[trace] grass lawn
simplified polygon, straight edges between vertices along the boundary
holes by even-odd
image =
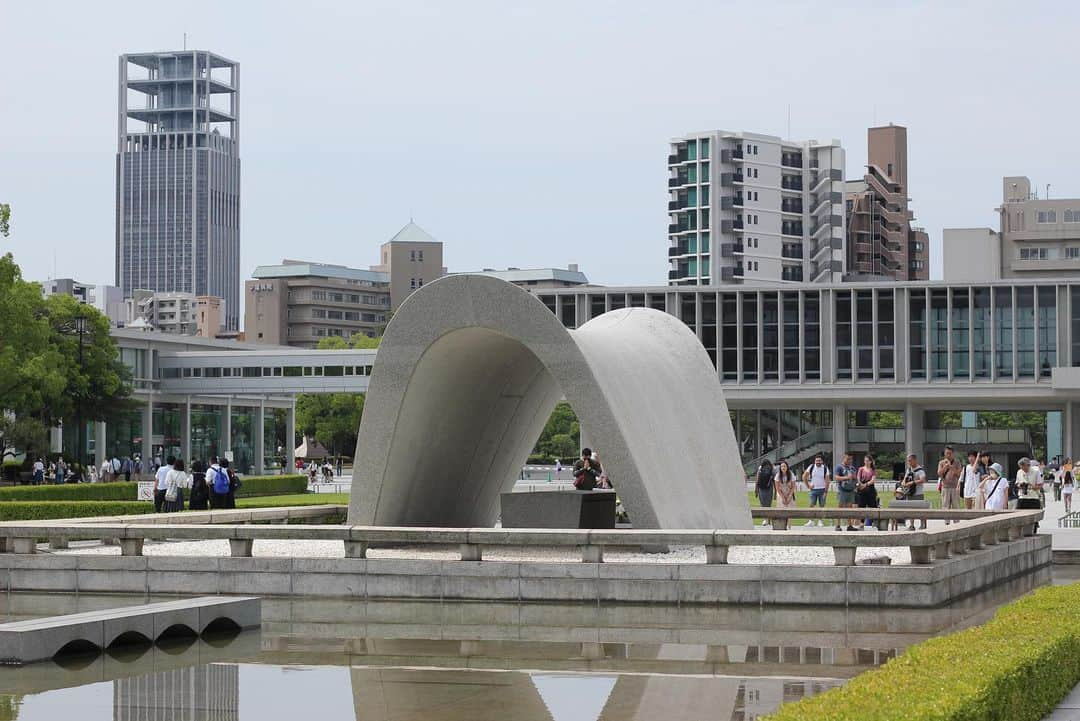
[[[935,487],[932,489],[928,488],[924,490],[924,500],[929,501],[932,508],[940,508],[940,494]],[[809,507],[809,491],[797,491],[796,496],[796,507],[803,508]],[[838,494],[831,490],[826,497],[826,507],[835,508],[838,504]],[[891,496],[879,491],[879,502],[883,508],[888,507]],[[748,492],[748,498],[751,509],[759,508],[760,504],[753,492]],[[794,518],[789,521],[789,525],[801,525],[805,523],[805,519],[798,519]],[[759,526],[764,523],[764,519],[754,519],[754,524]],[[780,504],[774,499],[773,508],[778,508]]]
[[[241,497],[236,499],[237,508],[260,508],[290,506],[323,505],[348,505],[350,496],[345,493],[334,494],[330,493],[306,493],[271,496],[265,496],[249,498]]]

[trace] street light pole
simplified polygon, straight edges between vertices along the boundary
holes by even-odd
[[[85,469],[85,450],[83,442],[85,438],[85,431],[82,414],[82,392],[76,398],[76,462]],[[87,320],[80,310],[79,314],[74,318],[74,325],[78,335],[78,360],[80,373],[84,373],[84,355],[83,340],[86,330]]]

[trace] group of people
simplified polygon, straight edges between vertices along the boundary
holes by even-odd
[[[335,474],[334,468],[331,464],[329,460],[324,460],[321,464],[317,464],[314,460],[309,460],[306,466],[303,466],[304,470],[308,477],[310,485],[319,482],[330,482],[334,480]],[[338,462],[338,475],[341,475],[340,459]]]
[[[966,466],[960,462],[951,446],[946,446],[937,467],[938,489],[941,493],[942,508],[1004,510],[1020,507],[1040,507],[1045,504],[1045,487],[1042,464],[1026,457],[1019,460],[1016,475],[1010,479],[1001,465],[993,461],[989,452],[970,450]],[[809,493],[809,506],[825,508],[828,492],[835,486],[839,508],[879,508],[878,478],[874,457],[865,454],[861,467],[854,466],[852,453],[843,453],[841,462],[830,469],[821,453],[799,474],[783,459],[775,468],[767,458],[759,467],[754,478],[755,493],[762,507],[771,507],[775,498],[781,508],[794,508],[801,481]],[[892,495],[897,500],[922,500],[927,474],[915,453],[907,455],[903,471],[893,480]],[[1066,512],[1070,510],[1074,486],[1071,459],[1055,473],[1054,486],[1065,500]],[[872,524],[869,519],[862,521],[854,514],[847,520],[846,531],[856,531]],[[806,525],[824,526],[824,521],[811,519]],[[845,530],[839,517],[836,522],[836,530]]]
[[[226,509],[235,508],[235,493],[242,483],[226,458],[211,457],[209,465],[199,461],[193,461],[189,472],[183,460],[171,456],[155,471],[154,513],[184,511],[185,503],[185,492],[189,490],[188,509],[193,510]]]
[[[35,484],[49,483],[58,484],[89,482],[90,483],[139,480],[143,473],[156,473],[162,465],[159,459],[147,464],[138,454],[121,458],[117,455],[105,458],[100,465],[93,463],[85,465],[76,462],[68,463],[60,454],[53,462],[41,457],[36,459],[31,468],[31,482]]]

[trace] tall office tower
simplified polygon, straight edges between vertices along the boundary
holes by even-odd
[[[913,214],[908,205],[907,131],[903,126],[891,125],[868,129],[868,154],[867,171],[862,180],[848,182],[845,186],[847,231],[848,271],[851,278],[891,277],[900,280],[926,280],[929,276],[929,259],[928,236],[922,228],[912,226]]]
[[[237,330],[239,317],[240,184],[239,135],[239,65],[208,51],[186,51],[129,54],[119,57],[119,91],[116,220],[116,283],[128,298],[137,289],[221,297],[225,304],[225,329]]]
[[[839,141],[793,141],[760,134],[717,130],[689,134],[672,140],[669,162],[669,285],[713,285],[751,281],[799,282],[841,280],[844,270],[843,178],[845,155]]]

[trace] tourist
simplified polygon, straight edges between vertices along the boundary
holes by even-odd
[[[785,460],[781,460],[778,465],[774,478],[774,489],[775,489],[780,508],[792,508],[796,507],[797,476],[790,468],[789,463]]]
[[[107,457],[101,464],[99,476],[102,483],[111,481],[111,461]]]
[[[985,490],[985,509],[993,511],[1002,511],[1007,509],[1008,503],[1008,483],[1003,477],[1004,472],[999,463],[992,463],[987,478],[983,483]]]
[[[338,456],[336,464],[336,475],[340,478],[343,474],[343,461],[341,457],[342,456]]]
[[[555,466],[556,480],[561,480],[562,465],[560,459],[556,459]]]
[[[582,448],[580,460],[575,461],[572,472],[574,477],[574,487],[578,490],[593,490],[596,486],[597,481],[602,472],[602,467],[593,457],[591,448]]]
[[[167,474],[162,508],[163,512],[170,513],[184,511],[184,500],[183,489],[191,486],[191,480],[185,469],[185,465],[183,459],[177,459],[171,464],[171,468]]]
[[[200,461],[193,461],[191,468],[191,491],[188,505],[190,510],[207,510],[209,506],[210,491],[206,479],[205,465]]]
[[[978,493],[979,482],[981,481],[978,460],[979,456],[978,452],[973,449],[968,452],[968,463],[964,466],[963,475],[962,492],[965,509],[974,509]]]
[[[111,476],[113,480],[118,480],[122,468],[122,464],[119,458],[114,454],[111,460],[110,465],[110,470]]]
[[[955,456],[955,450],[950,446],[945,446],[944,454],[938,464],[937,473],[939,488],[941,495],[941,507],[948,510],[961,508],[961,497],[960,481],[963,471],[963,466]],[[950,521],[948,519],[944,522],[948,525]]]
[[[757,470],[755,484],[755,493],[761,507],[767,508],[772,506],[774,494],[774,482],[775,470],[771,462],[766,458],[762,462]],[[766,518],[766,526],[769,522]]]
[[[817,506],[824,508],[826,504],[827,493],[830,481],[830,473],[822,455],[818,454],[811,465],[807,467],[803,473],[803,481],[807,483],[810,489],[810,508]],[[816,525],[821,528],[825,523],[819,519],[816,523],[811,518],[806,525]]]
[[[131,457],[125,456],[121,464],[121,472],[124,476],[125,482],[130,482],[131,478],[132,470],[132,462]]]
[[[856,501],[859,508],[876,508],[880,505],[876,487],[876,469],[873,457],[867,453],[863,460],[863,464],[858,470],[856,476]],[[869,526],[873,525],[872,519],[866,517],[863,521],[864,525]]]
[[[1033,469],[1031,459],[1024,457],[1018,461],[1018,469],[1013,482],[1009,487],[1009,497],[1008,508],[1015,509],[1018,503],[1020,492],[1020,487],[1022,483],[1027,483],[1031,488],[1036,488],[1036,475]]]
[[[97,467],[95,463],[91,463],[88,468],[88,481],[93,484],[97,484],[98,480]]]
[[[224,500],[224,508],[229,509],[233,509],[236,507],[235,502],[235,496],[236,492],[242,485],[238,475],[230,467],[229,459],[221,459],[220,465],[222,470],[217,474],[219,477],[223,474],[226,476],[228,485]]]
[[[67,472],[67,466],[63,460],[62,456],[58,456],[55,465],[54,479],[56,484],[64,484]]]
[[[143,465],[141,457],[139,454],[136,454],[133,459],[133,473],[138,481],[139,477],[140,479],[143,469]]]
[[[894,494],[896,499],[904,501],[915,500],[921,486],[926,480],[926,473],[918,461],[916,454],[911,453],[907,455],[905,473],[901,480],[897,482]],[[915,530],[914,519],[907,519],[907,530]]]
[[[1072,498],[1074,490],[1074,483],[1072,474],[1070,470],[1066,470],[1062,472],[1061,485],[1061,497],[1064,503],[1066,513],[1071,513],[1071,508]]]
[[[853,456],[849,453],[844,453],[840,464],[835,467],[833,476],[837,485],[838,497],[838,507],[843,508],[856,508],[855,494],[857,482],[857,470],[853,465]],[[846,531],[856,531],[856,519],[848,518]],[[836,520],[836,530],[841,530],[841,520],[838,516]]]
[[[223,469],[217,456],[213,456],[209,467],[206,472],[206,481],[209,491],[209,503],[211,509],[222,509],[226,507],[226,502],[229,486],[228,474]]]
[[[1053,477],[1053,483],[1054,499],[1058,502],[1062,501],[1061,492],[1063,480],[1064,472],[1063,468],[1059,466],[1058,468],[1054,470]]]
[[[34,484],[42,484],[45,478],[45,465],[43,459],[39,457],[34,463],[32,469],[32,480]]]
[[[173,456],[169,456],[165,465],[161,466],[158,470],[155,477],[154,508],[154,513],[161,513],[165,500],[165,494],[167,486],[167,478],[168,474],[176,460]]]

